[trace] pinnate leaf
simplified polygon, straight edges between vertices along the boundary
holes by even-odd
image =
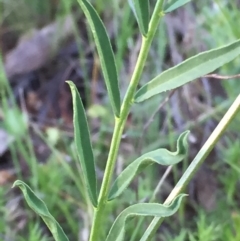
[[[76,149],[80,162],[83,172],[84,179],[87,187],[90,199],[92,203],[96,208],[97,205],[97,190],[96,179],[95,164],[93,152],[91,143],[90,138],[89,130],[86,116],[82,102],[80,96],[76,87],[74,83],[70,81],[67,81],[70,87],[72,95],[73,105],[73,114],[74,134]]]
[[[168,13],[173,11],[181,7],[191,1],[192,0],[170,0],[166,5],[164,9],[164,13]]]
[[[138,23],[139,27],[140,30],[143,36],[146,36],[148,32],[149,19],[149,0],[129,0],[129,3],[133,11]]]
[[[19,180],[18,180],[14,182],[13,187],[19,187],[21,190],[27,203],[31,209],[37,213],[43,220],[51,232],[55,240],[56,241],[69,241],[63,230],[60,225],[49,212],[47,207],[43,201],[35,195],[35,194],[28,185],[23,182]]]
[[[154,203],[141,203],[133,205],[127,208],[119,214],[119,215],[114,222],[111,228],[107,237],[106,241],[122,241],[124,240],[126,223],[128,218],[133,217],[142,216],[163,217],[167,217],[172,215],[178,210],[181,203],[183,197],[187,195],[184,194],[180,194],[182,195],[177,196],[170,205],[165,205]]]
[[[152,80],[139,89],[135,95],[135,102],[138,103],[143,101],[165,91],[172,90],[213,71],[236,58],[240,53],[240,40],[237,41],[225,46],[201,53],[195,56],[190,58],[183,62],[163,72]]]
[[[110,100],[115,116],[119,117],[120,113],[120,107],[121,103],[120,98],[120,93],[118,83],[118,76],[113,52],[110,41],[107,34],[106,29],[98,14],[90,3],[86,0],[78,0],[79,3],[87,19],[89,24],[92,31],[95,42],[99,56],[102,69],[105,81],[109,96]]]
[[[171,152],[166,149],[158,149],[154,151],[145,154],[140,157],[127,166],[117,178],[114,183],[110,191],[108,199],[109,200],[115,199],[117,197],[122,194],[123,191],[128,187],[131,182],[135,177],[137,175],[147,167],[150,165],[154,164],[154,163],[162,165],[173,165],[183,160],[186,155],[188,147],[187,142],[187,137],[190,131],[186,131],[179,136],[177,143],[177,151],[175,152]]]

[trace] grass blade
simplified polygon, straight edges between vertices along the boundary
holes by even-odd
[[[179,136],[177,143],[177,151],[175,152],[171,152],[165,149],[159,149],[145,154],[140,157],[134,161],[128,166],[122,172],[115,181],[110,191],[109,195],[108,200],[112,200],[121,195],[124,190],[128,187],[131,182],[135,177],[137,175],[147,167],[155,163],[162,165],[173,165],[183,160],[186,155],[188,148],[187,141],[187,137],[190,131],[186,131]]]
[[[237,41],[225,46],[208,51],[199,54],[195,56],[190,58],[183,62],[165,71],[159,75],[139,89],[135,95],[135,102],[137,103],[141,102],[162,92],[170,90],[181,86],[193,80],[209,73],[213,71],[236,58],[240,53],[240,40]]]
[[[120,113],[120,107],[121,103],[120,98],[120,93],[118,83],[118,78],[115,60],[111,44],[109,39],[104,25],[97,13],[93,7],[88,1],[84,0],[78,0],[79,3],[87,19],[93,34],[95,42],[98,52],[103,73],[110,100],[115,116],[119,117]]]
[[[164,9],[164,13],[168,13],[173,11],[181,7],[191,1],[192,0],[172,0],[170,1],[168,2],[170,3],[167,3]]]
[[[149,0],[129,0],[129,3],[133,11],[138,23],[139,27],[140,30],[143,36],[146,36],[148,32],[148,27],[150,18],[149,15]]]
[[[31,209],[37,213],[43,220],[48,227],[52,234],[55,240],[56,241],[69,241],[67,237],[62,229],[60,225],[49,212],[47,207],[43,201],[35,195],[35,194],[28,185],[23,182],[19,180],[18,180],[14,182],[13,187],[17,187],[16,186],[20,188],[24,196],[26,201]]]
[[[77,153],[80,161],[83,172],[84,179],[87,187],[90,199],[92,203],[96,208],[97,204],[97,192],[96,177],[94,157],[91,143],[88,125],[84,108],[80,96],[76,87],[74,83],[70,81],[67,81],[70,87],[72,95],[73,103],[73,109],[74,115],[73,119],[74,129],[74,134]]]
[[[120,214],[116,219],[111,228],[107,237],[106,241],[111,241],[115,240],[118,241],[122,241],[124,240],[125,232],[125,228],[127,220],[130,217],[143,216],[166,217],[173,215],[178,209],[181,203],[183,197],[187,195],[183,194],[180,194],[182,195],[177,196],[170,205],[165,205],[154,203],[141,203],[133,205],[127,208],[123,211]]]

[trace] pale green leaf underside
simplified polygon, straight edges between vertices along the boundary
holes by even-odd
[[[59,224],[49,212],[47,207],[43,201],[34,194],[34,193],[28,185],[23,182],[19,180],[18,180],[14,182],[13,187],[19,187],[21,190],[27,203],[31,209],[37,213],[43,220],[48,227],[52,234],[55,240],[56,241],[69,241],[67,237]]]
[[[190,131],[186,131],[180,135],[177,141],[177,151],[175,152],[171,152],[165,149],[159,149],[145,154],[140,157],[127,166],[117,178],[114,183],[110,191],[108,199],[109,200],[115,199],[117,197],[122,194],[122,193],[129,185],[134,178],[142,171],[147,167],[150,165],[154,164],[154,163],[162,165],[172,165],[176,164],[184,159],[188,150],[187,137]]]
[[[168,13],[173,11],[181,7],[191,1],[193,0],[173,0],[168,2],[164,8],[164,13]]]
[[[187,195],[183,194],[180,194],[182,195],[177,196],[170,205],[165,205],[154,203],[141,203],[133,205],[127,208],[123,211],[120,214],[116,219],[113,224],[111,228],[107,237],[106,241],[124,241],[126,223],[128,218],[133,217],[142,216],[163,217],[167,217],[173,215],[178,209],[181,203],[183,197]]]
[[[115,115],[119,118],[120,112],[120,104],[121,106],[120,93],[118,83],[118,78],[115,60],[113,52],[110,41],[107,34],[106,29],[103,23],[97,13],[93,7],[88,1],[84,0],[78,0],[79,3],[87,19],[93,34],[95,42],[98,52],[103,73],[111,104]]]
[[[129,0],[129,3],[133,11],[138,23],[139,27],[140,30],[143,36],[146,36],[148,32],[149,18],[149,0]]]
[[[135,95],[135,102],[138,103],[143,101],[165,91],[172,90],[213,71],[236,58],[240,53],[240,40],[237,41],[225,46],[201,53],[195,56],[190,58],[183,62],[165,71],[159,75],[139,89]]]
[[[74,134],[76,149],[79,159],[83,172],[84,179],[86,184],[90,199],[92,203],[96,208],[97,205],[97,190],[96,179],[95,164],[93,152],[91,143],[90,138],[89,130],[86,116],[82,102],[80,96],[76,87],[74,83],[70,81],[67,81],[70,87],[72,95],[73,105],[73,114]]]

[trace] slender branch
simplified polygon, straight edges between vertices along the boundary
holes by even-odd
[[[212,78],[226,80],[236,78],[240,78],[240,74],[232,75],[228,75],[224,76],[216,74],[210,74],[206,75],[203,77]]]
[[[154,191],[150,200],[149,201],[150,203],[155,201],[156,199],[156,197],[160,190],[163,184],[168,176],[172,170],[172,166],[168,166],[162,177],[156,187]]]
[[[137,153],[141,154],[141,151],[143,143],[143,139],[145,135],[147,130],[152,122],[153,122],[155,117],[159,112],[168,102],[172,96],[174,94],[175,90],[172,90],[163,101],[162,101],[154,112],[147,121],[144,125],[143,128],[142,133],[140,139],[138,143]]]
[[[175,90],[172,90],[167,96],[160,104],[153,114],[152,115],[145,124],[143,128],[144,131],[146,131],[150,125],[154,120],[155,117],[159,112],[165,105],[169,100],[173,94],[174,94]]]
[[[240,110],[240,93],[229,109],[210,136],[198,153],[192,162],[183,175],[174,188],[164,203],[164,204],[168,204],[180,193],[184,190],[193,176],[199,168],[208,155],[214,147],[221,136],[228,126],[232,120]],[[155,217],[145,232],[140,240],[141,241],[150,241],[153,237],[161,224],[163,222],[164,218],[159,218]]]

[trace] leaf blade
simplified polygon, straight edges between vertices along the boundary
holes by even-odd
[[[209,73],[213,71],[236,58],[240,53],[240,40],[237,41],[222,47],[203,52],[186,60],[183,62],[163,72],[159,75],[146,84],[135,93],[134,101],[137,103],[141,102],[153,96],[158,94],[181,86],[193,80]]]
[[[190,2],[191,1],[193,0],[173,0],[171,1],[167,4],[166,5],[164,9],[164,13],[169,13],[177,9]]]
[[[108,92],[113,111],[118,118],[120,114],[120,104],[121,106],[120,93],[118,83],[118,76],[113,52],[110,41],[108,37],[106,29],[103,23],[95,10],[91,4],[86,0],[78,0],[78,4],[79,3],[87,19],[93,34],[99,57],[104,77],[105,82]]]
[[[74,136],[77,153],[83,172],[84,179],[86,184],[90,199],[92,203],[96,208],[97,204],[97,187],[94,156],[91,143],[90,138],[89,130],[86,116],[82,102],[80,96],[76,87],[74,83],[70,81],[66,81],[69,85],[71,90],[73,102],[73,110],[74,114],[73,118],[74,130]]]
[[[162,165],[172,165],[176,164],[182,160],[185,156],[187,152],[188,147],[187,143],[187,139],[189,132],[188,130],[180,135],[177,141],[177,151],[175,152],[171,152],[167,150],[162,148],[145,154],[138,158],[125,168],[122,172],[117,178],[113,184],[109,193],[108,200],[109,201],[114,199],[120,195],[121,195],[124,190],[128,187],[131,182],[135,177],[137,175],[148,166],[153,164],[156,163]]]
[[[182,195],[177,196],[170,205],[165,205],[154,203],[141,203],[133,205],[127,208],[119,214],[119,215],[114,222],[112,226],[106,239],[106,241],[110,241],[115,240],[120,241],[124,240],[125,228],[126,222],[129,217],[142,216],[166,217],[173,215],[178,209],[181,203],[183,197],[187,195],[183,194],[180,194]]]
[[[136,19],[139,26],[140,32],[141,30],[142,35],[146,37],[146,36],[148,32],[148,27],[150,18],[149,15],[149,0],[129,0],[129,4],[133,11]]]
[[[37,213],[43,220],[46,224],[51,232],[53,236],[56,241],[69,241],[69,240],[60,225],[49,212],[47,207],[45,203],[39,198],[38,198],[28,185],[23,182],[19,180],[18,180],[14,182],[13,187],[19,187],[21,190],[24,196],[26,201],[31,209]]]

